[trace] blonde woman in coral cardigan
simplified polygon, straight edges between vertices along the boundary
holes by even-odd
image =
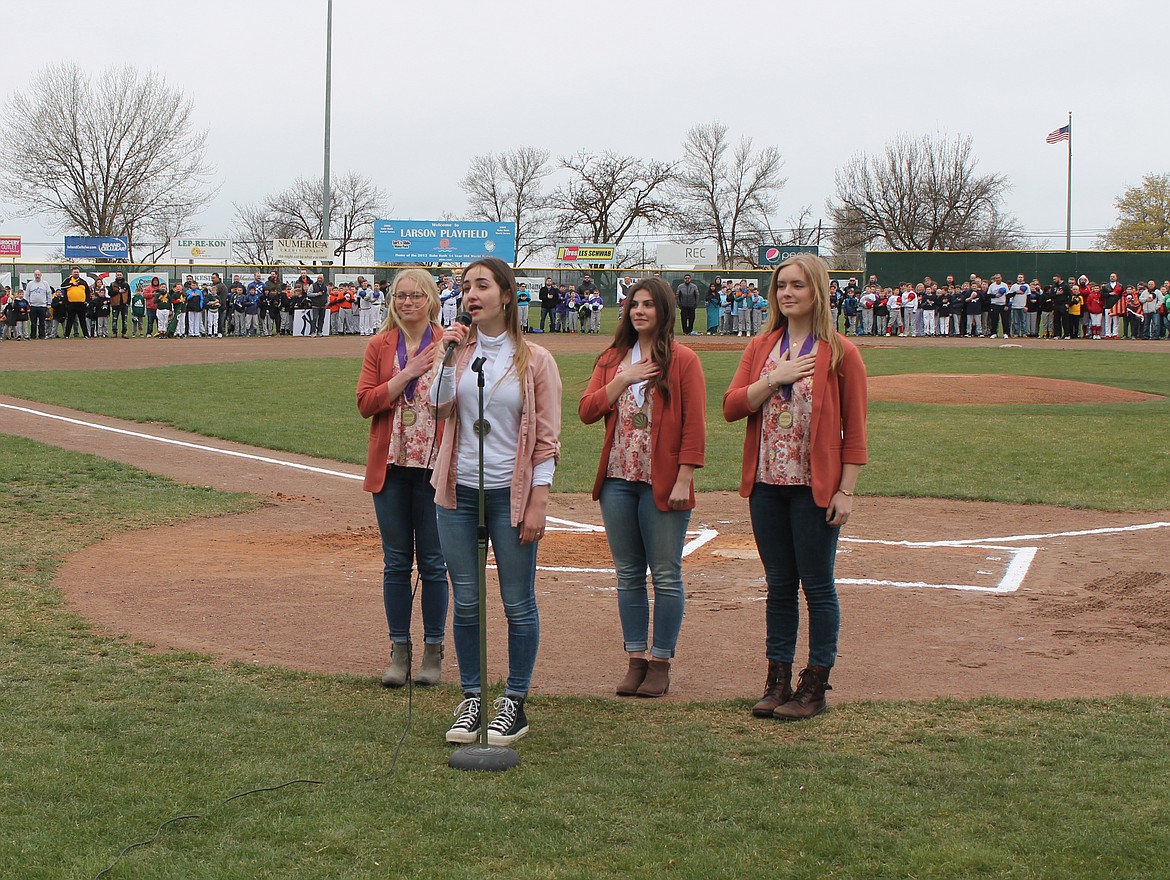
[[[802,253],[779,265],[773,272],[769,294],[769,318],[761,334],[750,343],[722,403],[727,421],[748,418],[740,493],[749,499],[752,526],[767,580],[766,645],[768,668],[764,695],[752,710],[755,716],[797,721],[823,712],[830,671],[836,660],[840,613],[834,578],[835,553],[840,527],[849,520],[859,468],[866,463],[867,379],[858,349],[831,326],[828,268],[819,257]],[[794,692],[790,684],[799,624],[799,591],[803,586],[809,615],[809,661]]]

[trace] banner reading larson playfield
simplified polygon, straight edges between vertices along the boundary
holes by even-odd
[[[495,256],[510,264],[515,261],[515,224],[510,222],[407,220],[376,220],[374,228],[374,260],[383,263],[465,263],[484,257]]]

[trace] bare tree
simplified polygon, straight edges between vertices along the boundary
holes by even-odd
[[[156,73],[140,73],[132,67],[112,68],[93,80],[75,64],[45,67],[33,80],[27,93],[13,95],[2,114],[6,135],[0,142],[0,183],[6,196],[28,213],[45,216],[62,230],[97,236],[126,235],[132,252],[137,237],[187,225],[208,203],[217,190],[208,183],[213,171],[205,160],[207,131],[194,131],[192,102]]]
[[[776,211],[776,196],[787,181],[779,175],[782,161],[777,147],[769,146],[754,152],[752,139],[745,136],[733,147],[727,125],[717,122],[693,126],[688,132],[684,144],[684,154],[676,184],[681,211],[679,229],[698,238],[708,238],[717,242],[721,268],[732,268],[738,261],[756,265],[759,245],[771,243],[771,215]]]
[[[280,192],[269,196],[260,204],[235,205],[238,215],[232,236],[238,256],[246,261],[262,264],[271,263],[271,241],[276,238],[321,238],[324,230],[322,219],[322,179],[297,178],[292,185]],[[374,221],[385,208],[386,194],[367,177],[352,171],[331,180],[330,219],[330,237],[339,242],[335,255],[345,264],[347,255],[372,247]]]
[[[974,249],[992,241],[1002,246],[1019,239],[1019,223],[1002,211],[1003,200],[1011,186],[1005,176],[996,174],[978,175],[970,136],[951,139],[944,135],[913,137],[898,135],[877,155],[858,154],[836,172],[836,196],[826,204],[835,225],[863,232],[866,245],[877,242],[896,250]]]
[[[551,172],[549,152],[528,146],[497,154],[491,153],[475,157],[460,185],[467,194],[471,217],[478,220],[515,223],[516,229],[516,265],[521,266],[525,261],[552,244],[549,238],[548,198],[542,190],[543,182]]]
[[[618,243],[638,225],[676,221],[677,210],[667,191],[667,185],[674,179],[675,163],[619,155],[609,152],[597,154],[582,151],[561,159],[561,167],[571,173],[570,179],[553,193],[550,200],[556,234],[565,237],[579,237],[591,243]]]

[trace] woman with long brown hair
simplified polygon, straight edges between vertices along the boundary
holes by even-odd
[[[660,697],[668,692],[671,667],[685,609],[681,562],[687,526],[695,503],[693,473],[704,464],[706,387],[702,366],[696,354],[674,340],[675,297],[668,285],[658,277],[641,280],[629,288],[612,344],[597,359],[587,388],[579,403],[579,416],[586,425],[605,419],[605,439],[592,495],[599,502],[618,581],[618,610],[629,664],[615,692],[623,696]],[[646,574],[648,566],[654,585],[653,642],[650,641],[650,610]]]
[[[441,540],[451,579],[454,602],[453,632],[464,699],[455,710],[457,720],[446,733],[448,743],[474,743],[480,730],[482,679],[479,650],[478,529],[479,441],[484,440],[483,477],[487,531],[494,553],[508,633],[509,671],[504,695],[495,702],[496,713],[486,729],[489,744],[506,746],[529,732],[525,705],[539,644],[539,620],[535,591],[537,545],[544,534],[549,493],[559,453],[561,382],[555,361],[545,349],[525,341],[519,318],[516,278],[511,268],[499,258],[484,258],[471,263],[462,273],[463,307],[471,319],[471,327],[456,322],[443,334],[441,346],[457,345],[455,366],[443,368],[430,396],[446,426],[433,474]],[[473,361],[484,378],[484,413],[479,417],[477,377]]]
[[[748,498],[753,531],[767,580],[766,645],[768,668],[764,695],[751,711],[757,716],[799,721],[823,712],[830,671],[836,660],[840,613],[833,575],[838,533],[850,516],[859,469],[867,460],[867,384],[865,368],[857,348],[832,326],[827,265],[817,256],[798,253],[773,271],[768,297],[769,317],[760,334],[749,344],[722,403],[727,421],[748,418],[740,494]],[[809,614],[809,658],[795,691],[790,687],[799,625],[799,591],[803,587]]]
[[[382,541],[384,562],[383,599],[391,642],[391,662],[381,680],[386,687],[402,687],[410,675],[412,656],[411,621],[413,606],[411,574],[416,557],[421,587],[424,646],[421,666],[413,682],[424,686],[440,682],[448,600],[447,575],[436,523],[434,488],[430,484],[436,441],[442,432],[427,401],[434,375],[435,344],[443,330],[438,325],[439,297],[433,277],[422,268],[400,271],[392,284],[385,321],[367,346],[357,389],[357,404],[362,416],[371,420],[364,489],[371,492]]]

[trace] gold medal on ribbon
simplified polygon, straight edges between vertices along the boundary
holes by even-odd
[[[401,422],[406,427],[411,427],[415,425],[418,419],[418,415],[416,411],[412,409],[404,409],[401,414]]]
[[[790,429],[793,426],[794,420],[792,412],[786,405],[779,414],[778,419],[779,428],[786,430]]]
[[[632,416],[632,423],[635,428],[641,430],[645,430],[649,424],[649,417],[643,412],[639,411]]]

